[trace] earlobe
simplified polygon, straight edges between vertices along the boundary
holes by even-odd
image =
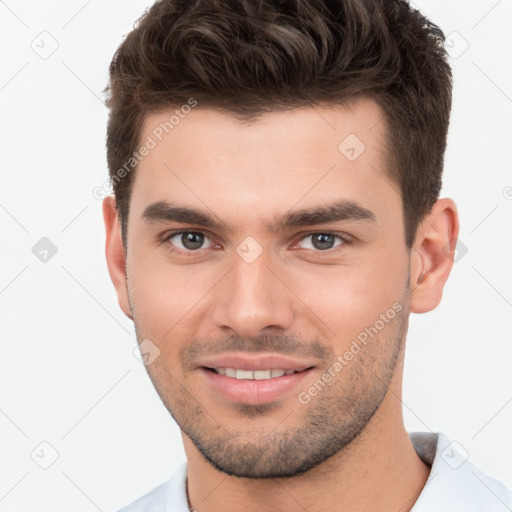
[[[126,316],[132,319],[128,296],[126,276],[126,259],[121,234],[121,228],[114,196],[108,194],[103,201],[103,215],[106,233],[106,242],[105,251],[108,269],[113,284],[116,290],[120,307]]]
[[[424,313],[435,309],[441,301],[443,289],[453,266],[453,260],[459,229],[459,223],[456,205],[452,199],[444,198],[437,201],[430,212],[419,226],[414,246],[411,255],[411,312],[418,313]]]

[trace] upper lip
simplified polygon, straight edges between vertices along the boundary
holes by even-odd
[[[217,368],[231,368],[245,370],[257,370],[278,369],[300,371],[313,367],[314,365],[305,361],[296,360],[283,356],[270,354],[264,355],[251,355],[238,353],[219,356],[202,358],[198,363],[198,367]]]

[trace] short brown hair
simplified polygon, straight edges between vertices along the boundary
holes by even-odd
[[[439,197],[452,97],[452,77],[444,45],[444,34],[438,27],[403,0],[159,0],[145,12],[117,50],[111,63],[106,104],[110,110],[106,143],[110,180],[113,187],[122,228],[123,245],[127,248],[127,226],[131,189],[136,168],[119,179],[119,172],[140,145],[140,133],[147,114],[188,103],[193,97],[200,107],[220,109],[241,120],[250,120],[265,112],[305,106],[344,104],[360,96],[372,97],[385,111],[386,140],[386,173],[402,194],[405,238],[408,250],[413,245],[418,225]]]

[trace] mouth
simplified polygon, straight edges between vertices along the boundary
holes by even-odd
[[[205,379],[205,388],[217,396],[231,403],[254,405],[264,404],[281,400],[290,399],[294,392],[296,395],[308,387],[303,382],[315,367],[309,367],[299,370],[280,368],[256,369],[244,369],[228,367],[199,367],[200,372]]]
[[[240,380],[265,380],[278,378],[286,375],[290,375],[311,369],[312,367],[304,370],[282,369],[274,369],[252,370],[233,368],[225,368],[221,367],[217,368],[211,368],[205,367],[205,369],[216,373],[222,375]]]

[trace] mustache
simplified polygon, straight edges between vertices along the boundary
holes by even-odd
[[[334,357],[333,350],[316,339],[308,342],[290,335],[263,334],[254,338],[242,338],[235,335],[215,340],[195,339],[180,349],[179,353],[182,364],[184,370],[195,368],[197,359],[206,356],[213,356],[233,352],[256,353],[263,352],[284,355],[292,355],[313,358],[323,361],[331,361]]]

